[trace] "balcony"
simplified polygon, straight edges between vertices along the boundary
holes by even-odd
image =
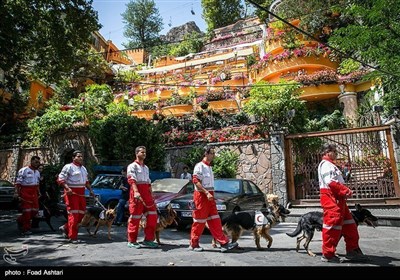
[[[179,104],[177,105],[167,106],[162,108],[162,114],[166,116],[172,115],[172,116],[176,117],[180,117],[184,115],[191,114],[193,110],[193,105],[183,104]]]

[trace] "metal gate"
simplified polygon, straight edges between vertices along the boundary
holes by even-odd
[[[317,171],[319,162],[321,161],[321,148],[324,142],[337,144],[338,157],[336,163],[343,173],[346,181],[346,185],[352,189],[353,193],[353,198],[366,200],[396,198],[400,197],[399,179],[397,173],[392,140],[389,126],[374,127],[339,130],[335,131],[290,135],[286,137],[286,147],[288,190],[289,199],[300,204],[302,200],[313,199],[319,199],[319,187]]]

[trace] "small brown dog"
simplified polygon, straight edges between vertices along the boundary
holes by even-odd
[[[116,209],[111,209],[103,210],[102,208],[98,207],[91,207],[86,210],[84,217],[79,225],[85,227],[88,232],[90,236],[95,237],[98,230],[100,226],[107,226],[108,228],[108,239],[112,241],[111,234],[111,229],[114,219],[115,221],[116,215]],[[96,224],[95,230],[93,234],[90,232],[90,228],[95,225]]]
[[[168,226],[172,225],[173,223],[177,224],[176,220],[177,216],[176,210],[172,209],[170,205],[166,206],[166,211],[160,212],[162,211],[158,211],[158,220],[155,234],[157,243],[160,245],[162,244],[160,240],[160,232]],[[140,228],[145,228],[146,224],[146,220],[147,219],[143,218],[140,222]]]

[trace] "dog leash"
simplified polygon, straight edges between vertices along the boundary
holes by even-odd
[[[98,198],[99,197],[96,197],[94,198],[96,202],[100,205],[103,210],[107,210],[107,208],[105,208],[105,207],[100,201]]]
[[[156,204],[154,203],[149,206],[147,205],[146,204],[141,196],[139,197],[133,198],[138,200],[145,206],[143,207],[149,208],[154,206]]]

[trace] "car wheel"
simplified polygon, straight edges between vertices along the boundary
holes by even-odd
[[[114,208],[117,206],[118,202],[117,200],[112,200],[108,202],[105,206],[107,208],[113,209]]]
[[[233,210],[232,213],[238,212],[241,211],[240,207],[236,206]]]

